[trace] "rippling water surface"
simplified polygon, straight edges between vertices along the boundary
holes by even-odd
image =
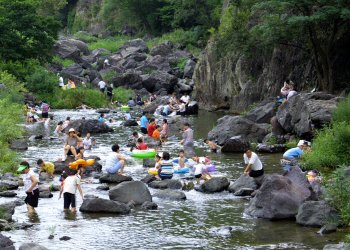
[[[315,234],[317,229],[298,226],[294,221],[282,221],[274,222],[251,218],[243,213],[244,207],[248,205],[249,200],[245,198],[238,198],[227,192],[216,194],[203,194],[192,190],[186,193],[187,201],[171,201],[154,198],[159,207],[154,211],[132,210],[131,214],[123,216],[83,214],[79,212],[75,216],[63,214],[63,200],[58,200],[58,192],[54,192],[54,197],[50,199],[39,199],[38,218],[28,218],[25,205],[17,207],[13,219],[19,222],[33,222],[34,226],[26,230],[8,231],[4,234],[11,237],[17,247],[24,242],[34,242],[42,245],[50,249],[227,249],[321,249],[325,244],[341,241],[344,236],[342,232],[321,237]],[[236,179],[243,172],[242,155],[230,154],[213,154],[208,151],[202,141],[213,127],[220,114],[201,111],[198,117],[187,118],[194,126],[196,144],[196,153],[200,155],[209,155],[217,166],[217,175],[224,175],[231,179]],[[63,156],[62,140],[41,140],[31,142],[28,150],[21,155],[34,166],[38,158],[54,161]],[[113,133],[94,136],[97,140],[99,147],[86,154],[99,155],[102,165],[106,156],[110,151],[110,146],[114,143],[122,144],[122,152],[127,153],[126,142],[133,129],[118,126],[120,122],[113,126],[115,130]],[[98,114],[94,110],[86,111],[58,110],[54,112],[54,122],[50,125],[53,130],[57,121],[64,120],[66,116],[76,119],[83,117],[90,118],[97,118]],[[146,171],[142,166],[142,161],[129,158],[125,173],[136,179],[140,179],[145,176]],[[260,155],[264,163],[266,172],[275,172],[279,170],[277,165],[280,155]],[[108,191],[100,191],[95,189],[99,185],[97,179],[91,182],[82,184],[84,193],[97,195],[104,198],[108,198]],[[181,138],[176,134],[174,139],[163,147],[175,156],[180,148],[178,143]],[[41,133],[45,134],[43,126],[39,125],[28,126],[30,133],[35,134]],[[230,234],[217,228],[230,225],[233,229]],[[122,113],[115,113],[111,115],[118,121],[122,120]],[[73,239],[67,241],[59,241],[61,236],[68,236]],[[18,192],[19,197],[24,198],[24,193],[21,188]],[[56,237],[51,240],[47,238],[53,231]],[[0,204],[11,199],[0,198]],[[82,201],[77,194],[78,208]],[[135,110],[132,115],[140,115]],[[151,189],[151,194],[156,191]],[[59,183],[56,177],[55,182]]]

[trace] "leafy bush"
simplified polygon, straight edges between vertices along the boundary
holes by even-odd
[[[299,141],[299,139],[297,138],[290,140],[287,142],[285,144],[286,149],[290,149],[296,147]]]
[[[305,167],[309,169],[328,167],[334,168],[338,165],[350,163],[350,156],[349,152],[350,146],[350,125],[344,122],[333,124],[329,127],[323,129],[317,132],[316,138],[314,139],[312,147],[312,151],[305,154],[303,158]]]
[[[347,98],[347,99],[343,101],[338,104],[336,109],[333,114],[333,123],[341,122],[345,122],[349,123],[350,121],[350,98]]]
[[[325,186],[326,188],[325,197],[329,202],[333,206],[340,211],[341,216],[345,223],[348,224],[350,223],[350,202],[349,204],[350,196],[350,176],[345,174],[345,167],[343,166],[337,169],[328,176],[325,180]]]
[[[14,76],[17,80],[21,81],[25,81],[27,76],[31,74],[35,71],[35,70],[40,64],[38,60],[30,59],[26,60],[18,61],[11,61],[3,62],[5,61],[0,61],[0,71],[5,71]]]
[[[73,109],[79,106],[83,103],[91,107],[95,108],[104,107],[108,105],[107,99],[100,91],[96,89],[80,88],[72,89],[67,90],[57,89],[54,95],[45,96],[41,95],[40,98],[45,98],[50,104],[52,108],[63,109]]]
[[[74,34],[74,38],[81,40],[86,43],[90,43],[95,42],[99,39],[97,37],[92,35],[85,32],[78,32]]]
[[[103,80],[109,82],[114,78],[117,76],[118,76],[119,73],[115,71],[112,69],[111,69],[107,71],[102,74],[102,76]]]
[[[35,94],[41,93],[52,94],[58,87],[58,77],[54,74],[46,70],[45,68],[41,67],[37,67],[33,74],[29,75],[27,78],[27,89]]]
[[[134,97],[135,94],[133,90],[131,89],[120,87],[113,89],[113,98],[121,103],[126,103],[129,99]]]

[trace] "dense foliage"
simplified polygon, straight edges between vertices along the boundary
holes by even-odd
[[[334,72],[338,67],[344,67],[344,65],[349,65],[348,58],[350,50],[344,45],[350,43],[350,5],[348,1],[328,0],[319,1],[307,0],[271,0],[267,1],[257,0],[246,0],[242,1],[231,1],[230,5],[225,9],[216,37],[219,51],[225,50],[226,52],[231,50],[237,53],[243,53],[247,55],[256,55],[265,51],[271,51],[274,47],[282,45],[304,51],[310,55],[313,60],[318,77],[319,87],[322,90],[333,91],[336,87],[343,86],[344,82],[347,82],[349,75],[341,76],[335,76]]]
[[[24,90],[23,85],[19,82],[11,75],[5,72],[0,72],[0,82],[4,84],[5,88],[0,89],[0,111],[1,115],[0,124],[0,172],[15,171],[17,163],[17,158],[15,153],[9,147],[9,142],[14,139],[21,137],[23,131],[21,127],[16,124],[23,122],[24,112],[23,106],[19,103],[23,101],[22,100],[19,91]]]

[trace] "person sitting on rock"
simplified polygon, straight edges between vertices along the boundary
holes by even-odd
[[[91,150],[92,148],[92,141],[90,132],[88,132],[82,143],[83,143],[84,150]]]
[[[142,137],[140,138],[138,138],[136,145],[136,149],[139,150],[146,150],[148,149],[148,145],[145,143],[144,142]]]
[[[166,141],[167,137],[168,139],[169,131],[169,125],[167,119],[163,119],[163,122],[161,132],[161,140],[162,142]]]
[[[160,130],[161,130],[159,125],[156,125],[156,129],[154,130],[152,134],[152,138],[155,140],[160,140],[160,135],[161,137]]]
[[[167,104],[163,106],[161,113],[162,116],[167,116],[172,113],[171,107],[170,106],[170,102],[167,103]]]
[[[130,97],[127,103],[128,106],[131,107],[135,107],[136,105],[135,101],[131,98]]]
[[[123,175],[124,173],[124,168],[126,163],[126,159],[123,155],[119,153],[119,146],[118,144],[114,144],[112,147],[112,153],[111,153],[107,156],[106,163],[106,170],[108,174],[114,174]]]
[[[99,118],[98,119],[99,124],[100,123],[104,123],[105,122],[104,115],[105,114],[100,114]]]
[[[190,101],[190,96],[186,93],[179,99],[186,105],[184,106],[188,106],[188,105]]]
[[[124,120],[129,121],[127,120],[132,120],[131,114],[128,112],[126,112],[124,116]]]
[[[65,121],[63,123],[62,127],[63,131],[66,127],[68,127],[71,121],[70,122],[70,117],[67,117]]]
[[[52,179],[54,178],[55,165],[51,162],[45,162],[41,159],[40,158],[37,162],[37,164],[40,168],[39,173],[39,177],[42,172],[46,172],[49,176],[51,180]]]
[[[137,93],[135,100],[136,100],[136,104],[140,106],[143,106],[145,104],[143,100],[142,102],[142,99],[140,95],[138,94]]]
[[[164,153],[159,153],[158,156],[162,159],[157,163],[156,164],[156,168],[158,171],[158,175],[161,180],[170,179],[173,177],[173,163],[171,159],[170,161],[170,154],[167,152],[162,152]]]
[[[156,122],[154,118],[151,118],[149,121],[149,123],[147,127],[147,132],[150,137],[152,137],[154,130],[156,130],[157,126],[156,128]]]
[[[264,173],[263,165],[260,160],[257,154],[253,152],[252,151],[250,148],[246,148],[245,152],[243,156],[244,160],[244,162],[246,165],[244,172],[245,175],[249,175],[250,177],[254,177],[254,178],[262,176]]]
[[[179,103],[180,103],[179,106],[177,114],[178,115],[184,116],[186,113],[186,106],[184,102],[185,101],[180,100]]]
[[[285,97],[286,98],[291,90],[292,88],[293,82],[289,80],[286,80],[284,83],[283,87],[282,87],[280,92],[282,97]]]
[[[204,143],[207,144],[212,152],[217,153],[217,152],[221,147],[216,144],[215,142],[211,141],[208,139],[204,139]]]
[[[81,141],[82,141],[82,139],[78,137],[74,129],[75,128],[70,128],[68,134],[68,136],[65,141],[64,148],[64,159],[66,159],[67,155],[72,155],[76,158],[74,159],[78,159],[78,154],[80,154],[80,150],[78,147],[78,142]]]
[[[207,170],[206,165],[205,159],[204,157],[200,157],[196,156],[192,158],[196,163],[193,167],[194,169],[194,175],[197,180],[197,184],[201,183],[200,182],[200,179],[202,179],[205,181],[211,179],[211,176]]]
[[[176,94],[174,91],[169,99],[169,105],[173,105],[177,104],[178,100],[177,102]]]

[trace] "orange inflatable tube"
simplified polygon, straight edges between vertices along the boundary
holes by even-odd
[[[79,159],[74,162],[69,163],[69,168],[72,169],[77,169],[78,167],[79,166],[84,167],[88,166],[92,166],[95,162],[95,159],[90,159],[86,160],[82,159]]]

